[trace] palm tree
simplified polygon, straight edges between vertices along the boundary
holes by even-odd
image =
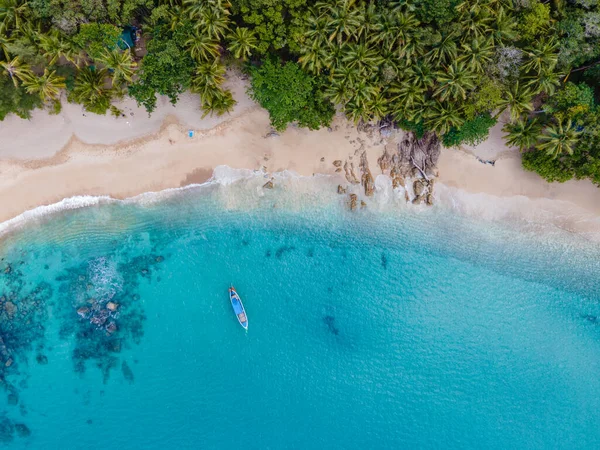
[[[41,34],[39,38],[39,43],[40,47],[43,51],[43,55],[47,60],[49,65],[55,65],[61,57],[72,63],[76,64],[78,62],[78,58],[74,50],[72,43],[63,38],[58,32],[52,32],[48,34]]]
[[[311,15],[307,17],[305,25],[305,29],[304,40],[309,42],[311,44],[320,45],[324,45],[328,40],[328,21],[326,17],[320,16],[313,10]]]
[[[553,125],[547,127],[544,134],[540,138],[541,142],[537,146],[538,149],[544,151],[554,159],[563,154],[573,155],[573,150],[578,141],[578,137],[582,133],[576,129],[572,121],[568,121],[564,126],[560,119],[555,126]]]
[[[516,121],[525,113],[533,110],[533,106],[531,102],[533,97],[533,92],[528,88],[522,88],[518,81],[513,84],[503,97],[499,105],[500,109],[497,116],[507,108],[510,108],[510,116],[512,121]]]
[[[345,54],[342,60],[349,68],[355,68],[361,72],[369,74],[375,72],[377,67],[381,62],[381,58],[375,50],[369,47],[364,43],[357,44],[349,44],[345,46]]]
[[[298,61],[303,68],[314,74],[319,74],[327,65],[328,53],[326,47],[316,44],[316,43],[309,47],[301,47],[301,55],[298,59]]]
[[[414,85],[423,90],[426,90],[430,88],[434,85],[436,79],[435,74],[431,65],[422,61],[420,61],[415,64],[411,66],[407,69],[408,74],[408,78]]]
[[[532,88],[534,93],[538,94],[543,92],[549,95],[553,95],[560,84],[564,74],[560,74],[555,72],[551,70],[543,70],[539,75],[530,77],[530,80],[526,84],[527,87]]]
[[[101,55],[97,60],[106,66],[112,74],[113,83],[117,85],[121,84],[123,82],[131,82],[134,74],[134,70],[137,65],[134,61],[129,50],[121,51],[117,48],[113,49],[114,50],[105,49]]]
[[[236,27],[235,32],[231,33],[229,36],[230,43],[228,48],[230,52],[232,52],[235,58],[244,60],[250,57],[252,50],[256,48],[258,40],[257,39],[254,32],[244,27]]]
[[[459,110],[454,107],[450,104],[445,104],[437,100],[425,114],[425,125],[431,130],[441,134],[445,134],[452,128],[459,128],[464,122],[460,114]]]
[[[512,123],[508,123],[503,127],[503,131],[507,132],[506,141],[509,145],[519,147],[520,151],[526,150],[534,146],[538,141],[540,137],[542,128],[540,124],[535,120],[518,120]]]
[[[439,97],[440,101],[444,101],[447,99],[455,100],[462,99],[466,99],[467,91],[474,88],[476,76],[466,68],[464,62],[453,62],[447,69],[446,71],[439,71],[437,75],[437,80],[439,85],[435,91],[434,94]]]
[[[195,76],[192,79],[192,91],[199,93],[203,101],[207,102],[220,92],[219,86],[224,82],[226,69],[218,60],[215,60],[211,63],[207,62],[200,64],[197,68]]]
[[[371,112],[372,118],[376,120],[380,120],[389,114],[389,103],[387,97],[382,93],[377,93],[374,97],[369,100],[367,104],[367,109]]]
[[[433,61],[437,63],[447,63],[455,60],[457,55],[457,46],[454,40],[455,36],[451,33],[446,36],[435,46],[431,49],[427,55],[427,59],[430,61]]]
[[[527,71],[535,70],[537,74],[554,69],[558,60],[558,42],[554,40],[550,40],[549,42],[544,42],[532,47],[527,48],[525,52],[529,60],[523,65],[523,69]]]
[[[13,43],[14,39],[10,36],[7,35],[3,29],[0,29],[0,50],[3,54],[6,60],[10,59],[9,50],[9,46]]]
[[[236,103],[231,92],[232,91],[216,88],[210,97],[203,99],[202,109],[205,111],[202,117],[204,117],[209,114],[216,114],[219,116],[232,111]]]
[[[194,33],[185,43],[192,57],[198,61],[208,61],[213,60],[219,56],[219,51],[220,47],[217,41],[207,34]]]
[[[88,111],[100,114],[105,114],[110,105],[112,90],[105,87],[105,79],[108,74],[107,69],[93,69],[89,67],[85,67],[78,72],[75,82],[74,88],[70,94],[70,98],[76,102],[82,104]]]
[[[494,55],[494,47],[491,39],[481,38],[475,38],[468,44],[462,44],[462,48],[465,50],[465,54],[460,58],[465,61],[468,67],[479,73],[483,73],[487,64],[491,62]]]
[[[365,108],[367,104],[371,103],[377,94],[379,89],[372,83],[367,79],[363,77],[358,80],[351,88],[351,97],[349,101],[362,108]]]
[[[331,3],[320,3],[318,6],[321,11],[327,13],[328,19],[328,26],[329,42],[336,41],[339,46],[350,38],[357,35],[358,28],[365,18],[360,14],[360,9],[355,7],[356,0],[339,0]]]
[[[0,28],[11,29],[19,29],[25,18],[29,12],[29,7],[27,1],[21,0],[0,0]]]
[[[420,105],[422,105],[426,94],[426,89],[416,83],[410,82],[413,80],[405,80],[394,84],[389,90],[390,93],[395,94],[392,98],[395,102],[401,103],[405,107],[411,108]]]
[[[206,34],[213,39],[218,40],[225,36],[229,28],[229,18],[228,20],[229,11],[225,9],[220,9],[216,7],[207,8],[202,14],[195,26],[196,31],[200,31],[204,34]]]
[[[501,5],[496,10],[494,16],[491,33],[491,37],[496,45],[500,45],[504,42],[516,39],[517,35],[515,19],[506,13],[506,9]]]
[[[55,71],[49,71],[46,67],[44,70],[44,74],[40,76],[33,76],[24,81],[23,80],[23,85],[28,93],[33,94],[38,94],[43,101],[54,100],[60,95],[60,91],[66,87],[65,80],[64,78],[57,75]]]
[[[14,86],[18,88],[18,82],[26,80],[30,78],[33,74],[31,70],[27,65],[22,63],[18,56],[10,60],[0,62],[0,66],[4,69],[13,82]]]
[[[324,92],[325,97],[329,98],[334,105],[341,105],[346,104],[350,97],[349,85],[334,78]]]

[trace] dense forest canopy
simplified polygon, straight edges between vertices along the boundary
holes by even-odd
[[[332,0],[0,0],[0,119],[11,113],[27,118],[33,108],[44,107],[55,113],[60,111],[60,98],[82,104],[89,112],[121,114],[111,102],[129,94],[150,112],[155,108],[158,95],[167,95],[174,104],[186,89],[198,94],[206,114],[230,112],[235,103],[230,91],[223,87],[227,65],[240,67],[251,75],[251,96],[269,110],[274,127],[282,130],[289,123],[315,128],[329,124],[337,106],[352,122],[392,121],[400,127],[421,134],[428,130],[439,134],[447,146],[481,143],[503,112],[511,118],[504,128],[508,143],[523,150],[523,166],[554,182],[585,177],[600,185],[600,110],[597,103],[600,86],[600,6],[597,0]],[[143,29],[142,52],[122,44],[122,30],[132,25]]]

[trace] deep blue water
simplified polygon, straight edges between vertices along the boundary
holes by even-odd
[[[299,194],[271,192],[248,208],[230,204],[224,188],[206,187],[177,193],[160,202],[106,204],[68,212],[29,225],[6,239],[0,251],[0,334],[12,366],[3,368],[0,395],[0,441],[9,448],[220,448],[548,448],[600,448],[600,364],[599,247],[562,232],[519,229],[475,222],[435,208],[425,211],[347,212],[336,196],[317,206],[304,193],[296,208],[288,207]],[[248,309],[249,331],[245,332],[237,323],[228,302],[227,287],[233,282]],[[107,316],[109,300],[119,306]]]

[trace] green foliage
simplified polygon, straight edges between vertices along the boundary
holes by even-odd
[[[78,34],[73,37],[73,41],[80,49],[85,50],[92,59],[96,59],[100,57],[106,49],[112,49],[117,46],[121,35],[121,30],[113,25],[96,23],[81,24]]]
[[[459,2],[456,0],[417,0],[415,8],[420,21],[426,23],[434,23],[438,25],[442,25],[450,22],[457,16],[456,7]]]
[[[465,114],[468,119],[473,119],[479,114],[496,110],[498,106],[502,103],[503,91],[502,85],[496,80],[494,80],[486,76],[483,76],[477,80],[476,86],[467,102],[465,106]]]
[[[557,92],[554,96],[550,98],[546,107],[546,111],[553,114],[559,120],[565,119],[576,120],[593,108],[594,104],[594,93],[591,87],[584,83],[577,83],[567,82],[562,89]]]
[[[155,3],[151,0],[30,0],[30,4],[32,15],[37,18],[52,21],[53,25],[63,31],[70,34],[75,33],[79,24],[88,22],[111,23],[118,25],[127,25],[142,8],[152,8]]]
[[[257,52],[264,54],[271,50],[279,50],[288,47],[296,53],[299,49],[298,45],[293,36],[301,34],[302,19],[308,6],[306,0],[233,0],[232,6],[235,13],[240,15],[243,22],[249,26],[258,36]]]
[[[139,104],[144,106],[149,113],[156,109],[156,95],[166,95],[174,105],[177,101],[178,96],[190,87],[195,67],[194,61],[185,48],[185,43],[191,31],[190,27],[182,27],[172,30],[165,24],[156,26],[147,47],[148,53],[143,59],[138,73],[139,79],[129,86],[129,93]]]
[[[455,147],[461,144],[466,144],[474,146],[484,141],[489,136],[489,129],[495,125],[497,121],[496,119],[491,117],[490,114],[482,114],[471,120],[467,120],[460,128],[453,128],[447,133],[443,135],[443,144],[447,147]]]
[[[255,67],[251,69],[252,80],[250,93],[251,97],[269,111],[272,125],[278,130],[284,130],[289,123],[297,122],[299,126],[314,129],[329,125],[335,112],[333,105],[323,97],[317,78],[306,74],[296,63],[290,62],[283,65],[273,59],[268,59],[259,67]]]
[[[550,13],[550,4],[541,3],[539,0],[531,0],[529,7],[524,10],[519,20],[519,31],[521,38],[527,41],[534,41],[539,35],[544,33],[549,27],[551,22]]]
[[[572,179],[574,175],[572,169],[562,160],[554,158],[543,152],[534,150],[523,154],[522,159],[522,164],[525,169],[529,171],[535,172],[549,182],[564,182]]]
[[[31,115],[31,111],[41,106],[42,102],[38,95],[28,94],[22,86],[16,87],[8,77],[0,76],[0,121],[4,120],[7,115],[12,113],[24,119],[29,119]]]
[[[90,67],[85,67],[78,72],[73,90],[68,95],[68,101],[82,104],[87,111],[97,114],[102,115],[106,114],[111,105],[112,91],[106,87],[107,70],[103,69],[94,69]]]
[[[417,139],[421,139],[425,134],[426,130],[422,122],[414,122],[404,119],[397,122],[398,126],[404,130],[413,132]]]

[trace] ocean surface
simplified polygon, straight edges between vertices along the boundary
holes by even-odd
[[[600,247],[573,234],[530,223],[494,223],[453,213],[451,209],[402,206],[387,194],[371,200],[366,209],[350,212],[327,178],[277,178],[274,190],[262,189],[264,178],[248,175],[187,189],[142,196],[132,200],[74,199],[90,206],[48,214],[45,208],[0,242],[0,447],[40,449],[166,449],[395,448],[600,449]],[[246,306],[250,329],[244,332],[233,314],[226,289],[233,282]]]

